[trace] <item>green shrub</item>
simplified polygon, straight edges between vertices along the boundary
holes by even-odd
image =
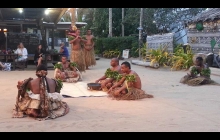
[[[131,36],[126,36],[128,37],[117,37],[101,38],[97,38],[96,42],[95,43],[95,50],[100,50],[98,51],[102,54],[105,50],[118,50],[122,53],[123,50],[128,49],[130,50],[130,56],[134,55],[135,53],[136,48],[138,48],[138,41],[135,37]]]

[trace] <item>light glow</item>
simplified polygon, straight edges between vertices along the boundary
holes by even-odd
[[[7,29],[5,28],[2,30],[5,32],[7,32]]]
[[[48,15],[49,14],[49,10],[47,10],[49,9],[45,10],[45,14]]]
[[[23,8],[20,8],[19,11],[19,13],[22,13],[23,12]]]

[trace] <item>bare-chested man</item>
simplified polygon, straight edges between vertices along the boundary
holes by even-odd
[[[76,82],[80,79],[82,79],[82,75],[81,74],[78,70],[76,66],[73,65],[72,66],[73,62],[68,62],[67,58],[65,55],[61,57],[61,62],[59,62],[56,64],[61,66],[62,67],[57,67],[55,70],[54,74],[54,78],[58,80],[59,79],[64,82],[70,82],[68,83]]]
[[[135,71],[131,70],[131,68],[130,63],[125,61],[121,65],[121,70],[124,75],[123,76],[120,81],[115,84],[110,88],[108,92],[109,96],[113,98],[113,99],[124,100],[133,100],[145,98],[151,98],[154,96],[144,93],[146,92],[141,89],[142,87],[141,80],[139,76]],[[132,78],[133,75],[133,79]],[[131,78],[132,80],[130,80]]]
[[[85,36],[83,36],[86,40],[85,44],[84,45],[84,54],[86,66],[87,71],[89,68],[89,66],[93,66],[96,65],[96,62],[94,48],[95,43],[94,40],[95,38],[92,34],[91,30],[89,29],[88,29]]]
[[[100,82],[101,84],[102,89],[103,91],[107,91],[113,84],[114,78],[108,78],[107,75],[105,75],[103,76],[94,82],[96,82],[96,83]],[[121,73],[121,68],[119,64],[119,59],[117,58],[112,58],[110,63],[111,67],[110,70],[112,71],[116,71],[121,74],[122,72]]]
[[[69,110],[67,103],[62,101],[63,97],[60,93],[60,91],[62,87],[62,82],[47,77],[47,67],[44,65],[40,64],[37,68],[36,73],[37,78],[34,79],[32,78],[27,79],[22,81],[18,81],[18,86],[17,84],[18,92],[16,103],[16,107],[13,113],[13,117],[18,118],[20,118],[26,116],[26,115],[37,118],[49,118],[53,119],[67,114]]]
[[[76,63],[78,68],[80,72],[85,71],[86,68],[85,63],[84,54],[82,48],[82,44],[84,44],[86,40],[83,40],[80,36],[80,31],[78,28],[75,33],[76,37],[68,43],[72,44],[71,45],[71,55],[70,60],[71,62],[75,62]]]

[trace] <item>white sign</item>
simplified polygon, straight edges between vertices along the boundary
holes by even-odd
[[[139,30],[143,30],[143,28],[141,27],[136,28]]]
[[[123,56],[121,57],[125,58],[128,58],[129,56],[129,50],[123,50]]]

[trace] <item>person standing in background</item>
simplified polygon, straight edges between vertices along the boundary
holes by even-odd
[[[86,42],[84,44],[84,55],[86,66],[86,70],[90,69],[89,68],[89,66],[93,66],[96,65],[96,62],[94,48],[95,43],[94,40],[95,38],[92,34],[91,30],[89,28],[86,33],[87,34],[83,36],[83,39],[86,39]]]
[[[69,42],[71,45],[71,55],[70,60],[71,62],[75,62],[77,64],[77,68],[78,68],[80,72],[85,72],[86,67],[85,62],[83,50],[81,44],[85,42],[85,40],[81,38],[80,34],[80,30],[78,29],[76,29],[75,33],[75,37],[71,40]]]
[[[65,57],[66,55],[67,61],[69,58],[69,52],[67,48],[68,47],[66,47],[64,42],[61,42],[60,47],[60,51],[59,52],[63,54]]]

